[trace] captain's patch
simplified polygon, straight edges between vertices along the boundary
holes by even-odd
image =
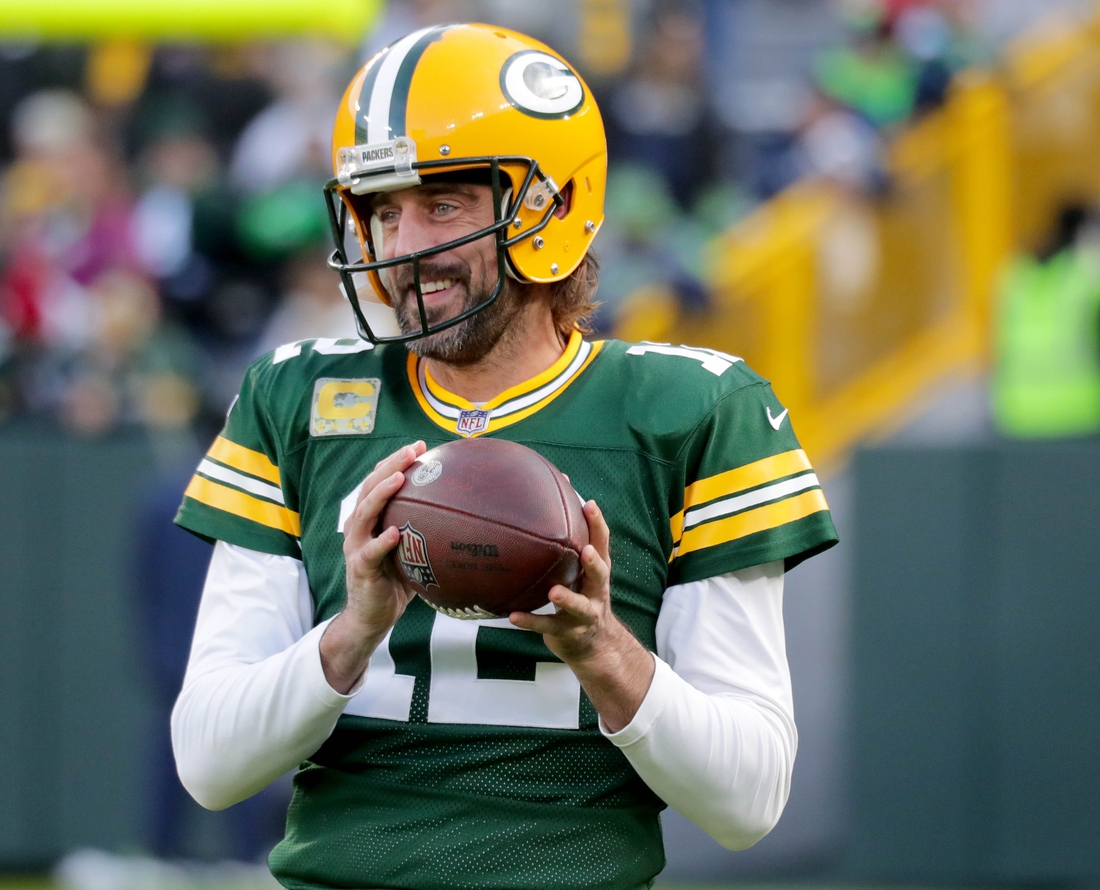
[[[315,382],[310,423],[310,435],[316,437],[342,435],[369,434],[375,427],[378,399],[381,382],[379,378],[353,379],[320,378]]]

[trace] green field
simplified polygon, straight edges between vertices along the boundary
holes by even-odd
[[[48,878],[19,876],[21,877],[0,877],[0,890],[62,890],[61,885]],[[655,890],[757,890],[757,888],[747,885],[697,885],[671,884],[658,881]],[[190,885],[196,890],[245,890],[245,885],[236,882],[219,886],[203,882]],[[766,890],[793,890],[795,889],[769,885]],[[184,890],[184,888],[173,885],[173,890]],[[813,890],[826,890],[826,888],[815,888]],[[797,888],[797,890],[805,890],[805,888]]]
[[[46,877],[22,876],[0,876],[0,890],[61,890],[61,885]],[[785,887],[778,885],[769,885],[765,888],[752,885],[697,885],[671,884],[658,881],[655,890],[806,890],[806,888]],[[245,885],[236,882],[219,886],[203,882],[191,885],[197,890],[245,890]],[[812,890],[837,890],[837,888],[816,888]],[[183,890],[183,888],[173,885],[173,890]]]
[[[924,890],[924,888],[907,888],[901,887],[879,888],[872,886],[862,886],[858,887],[809,884],[687,884],[662,882],[659,878],[653,890]],[[0,876],[0,890],[63,890],[62,886],[48,877],[36,876]],[[217,884],[206,881],[198,881],[192,884],[159,884],[149,890],[165,890],[170,886],[171,890],[259,890],[261,885],[252,884],[236,881],[221,884]],[[275,884],[262,884],[264,890]]]
[[[21,877],[0,877],[0,890],[61,890],[61,886],[49,878],[19,876]],[[657,887],[661,890],[755,890],[755,888],[739,885],[693,885],[671,884],[658,882]],[[203,882],[192,885],[197,890],[244,890],[244,885],[238,883],[226,884],[220,887]],[[769,887],[768,890],[791,890],[791,888]],[[172,890],[184,890],[174,886]]]
[[[61,890],[61,885],[48,878],[20,877],[0,878],[0,890]],[[758,890],[757,888],[745,886],[731,886],[731,884],[697,884],[665,883],[658,881],[657,890]],[[195,890],[242,890],[242,884],[233,882],[218,887],[206,882],[193,884]],[[767,890],[792,890],[794,889],[768,886]]]
[[[763,885],[741,884],[731,885],[666,883],[658,880],[655,890],[856,890],[848,887],[830,887],[814,885],[789,885],[771,884]],[[37,876],[0,876],[0,890],[62,890],[61,885],[47,877]],[[203,881],[188,886],[196,890],[245,890],[249,885],[239,882],[235,882],[217,885]],[[182,885],[172,884],[172,890],[186,890]],[[862,887],[857,890],[877,890],[870,887]],[[890,890],[904,890],[904,888],[890,888]]]

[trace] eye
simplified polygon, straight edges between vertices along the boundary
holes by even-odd
[[[439,214],[445,214],[455,209],[455,205],[443,201],[435,203],[434,208],[435,212]]]
[[[390,208],[392,209],[382,209],[376,214],[382,223],[394,222],[398,216],[397,210]]]

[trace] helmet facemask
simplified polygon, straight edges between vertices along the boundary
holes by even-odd
[[[361,337],[374,343],[407,342],[446,330],[494,303],[503,291],[505,275],[521,280],[508,259],[509,248],[538,234],[565,203],[553,180],[540,171],[537,161],[526,157],[477,157],[415,162],[415,146],[407,138],[394,141],[404,143],[403,162],[378,163],[376,158],[366,154],[366,145],[348,151],[339,176],[325,185],[326,204],[336,248],[328,264],[340,274],[344,291],[354,312]],[[372,193],[415,187],[434,174],[460,175],[491,185],[494,223],[433,247],[387,259],[380,258],[381,248],[367,216],[355,206],[368,202]],[[494,238],[497,258],[497,279],[491,291],[484,299],[443,322],[428,323],[421,278],[421,261],[487,237]],[[360,306],[359,293],[364,275],[381,301],[394,305],[394,298],[382,281],[381,271],[410,264],[420,326],[419,330],[387,337],[374,334]],[[509,226],[519,225],[518,210],[526,204],[529,209],[546,207],[533,225],[509,237]],[[501,185],[514,180],[504,165],[525,172],[518,190]],[[355,240],[363,257],[358,261],[351,258]],[[355,156],[361,148],[365,154]]]

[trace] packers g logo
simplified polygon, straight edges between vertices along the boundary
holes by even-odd
[[[584,90],[578,77],[560,60],[546,53],[533,50],[524,50],[513,55],[505,63],[501,70],[500,83],[504,95],[515,108],[530,116],[543,119],[557,119],[566,117],[580,109],[585,99]]]

